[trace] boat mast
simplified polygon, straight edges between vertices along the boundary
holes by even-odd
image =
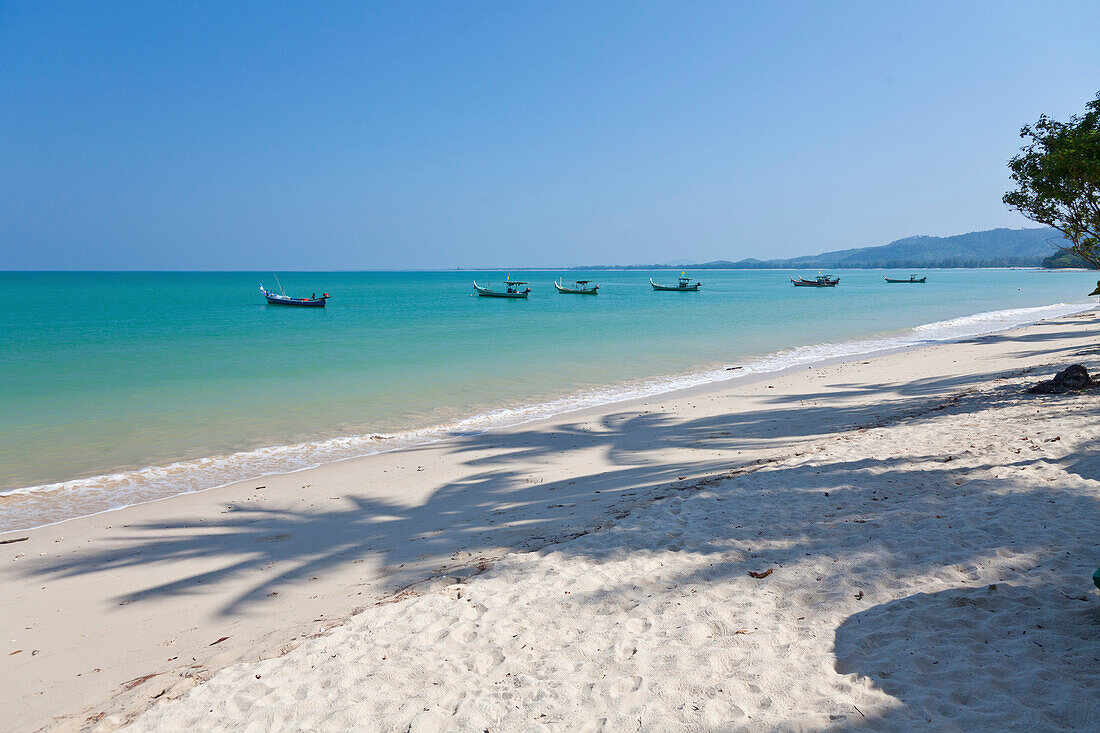
[[[285,297],[286,294],[284,289],[283,289],[276,273],[272,273],[274,275],[281,292]]]

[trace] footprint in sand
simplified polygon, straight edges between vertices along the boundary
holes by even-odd
[[[471,671],[480,675],[484,675],[488,673],[503,662],[504,658],[503,654],[498,651],[479,654],[467,661],[467,668]]]
[[[745,717],[744,711],[737,705],[724,700],[712,699],[702,705],[702,722],[709,729],[720,728],[724,725],[739,721]]]
[[[487,610],[485,606],[480,604],[470,604],[461,611],[461,617],[466,620],[475,620],[481,617],[485,612]]]
[[[711,626],[707,623],[702,622],[690,623],[683,631],[682,635],[685,640],[695,644],[703,643],[713,635]]]
[[[617,642],[614,647],[614,653],[617,658],[621,660],[625,660],[634,656],[637,652],[637,644],[632,641],[631,640]]]
[[[477,637],[477,632],[476,625],[471,622],[465,622],[456,626],[449,634],[449,639],[454,642],[465,645],[474,641]]]
[[[652,623],[648,618],[636,617],[626,621],[624,625],[627,631],[637,634],[647,631],[652,627]]]
[[[608,687],[608,695],[612,697],[616,697],[634,692],[640,689],[643,682],[643,677],[636,675],[620,678],[611,682]]]
[[[606,729],[607,723],[607,718],[596,718],[585,722],[585,723],[578,728],[578,733],[598,733]]]
[[[441,733],[449,728],[446,718],[438,713],[429,711],[425,711],[418,714],[411,722],[408,729],[410,733]]]

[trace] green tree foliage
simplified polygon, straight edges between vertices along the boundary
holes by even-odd
[[[1016,189],[1005,194],[1003,200],[1009,207],[1019,211],[1032,220],[1049,225],[1062,232],[1070,244],[1065,250],[1096,268],[1100,268],[1100,92],[1087,104],[1085,114],[1072,116],[1067,122],[1060,122],[1043,115],[1035,124],[1023,127],[1020,134],[1027,142],[1009,164]]]
[[[1091,264],[1067,249],[1061,249],[1043,260],[1041,266],[1046,269],[1079,268],[1087,269],[1092,268]]]

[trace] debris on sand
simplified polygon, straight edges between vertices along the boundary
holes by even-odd
[[[1028,393],[1045,394],[1061,394],[1083,390],[1097,386],[1097,382],[1092,379],[1084,365],[1076,364],[1068,367],[1057,374],[1054,378],[1039,383],[1028,389]]]

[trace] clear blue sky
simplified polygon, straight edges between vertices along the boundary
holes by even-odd
[[[0,269],[362,269],[634,263],[791,255],[881,243],[912,234],[951,234],[1000,226],[1031,226],[999,201],[1009,184],[1004,163],[1019,146],[1018,128],[1044,112],[1061,117],[1080,111],[1100,87],[1100,3],[546,2],[311,3],[37,2],[0,2]]]

